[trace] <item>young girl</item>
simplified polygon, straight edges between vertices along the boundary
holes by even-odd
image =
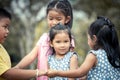
[[[71,29],[72,27],[73,18],[72,9],[70,3],[69,4],[68,0],[53,0],[48,4],[47,9],[47,20],[49,28],[53,27],[54,26],[59,23],[66,25],[68,25]],[[38,42],[37,43],[37,44],[30,53],[21,60],[19,64],[16,65],[16,68],[23,68],[27,66],[35,60],[38,55],[38,69],[41,69],[46,70],[47,68],[47,62],[48,54],[49,56],[52,52],[52,49],[50,48],[49,41],[49,37],[48,33],[44,33],[40,38]],[[39,78],[37,79],[39,80],[47,80],[47,77],[43,76]],[[73,40],[71,41],[72,47],[74,47],[74,42]]]
[[[82,65],[78,69],[74,70],[66,71],[48,71],[48,75],[52,77],[53,76],[72,77],[80,77],[84,75],[88,74],[87,80],[119,80],[120,78],[120,49],[117,34],[115,28],[115,27],[109,19],[104,17],[98,17],[98,19],[94,22],[93,22],[89,28],[88,33],[88,43],[92,50],[89,51],[87,56],[85,60]]]
[[[75,52],[71,52],[70,50],[71,42],[71,34],[70,29],[66,26],[59,24],[55,25],[57,26],[52,27],[49,34],[50,38],[50,44],[53,50],[52,56],[51,54],[48,58],[48,65],[50,69],[58,70],[62,70],[64,71],[72,69],[77,69],[78,67],[78,63],[77,54]],[[55,77],[53,78],[48,79],[50,80],[68,80],[68,78],[64,77]]]

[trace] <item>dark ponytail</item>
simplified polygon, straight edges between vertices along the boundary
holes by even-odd
[[[97,46],[101,46],[106,52],[107,53],[107,57],[111,65],[116,68],[120,68],[120,49],[118,39],[117,32],[116,32],[114,24],[107,18],[105,17],[98,17],[96,21],[91,24],[91,25],[88,32],[92,38],[93,35],[96,35],[98,40],[97,42]]]

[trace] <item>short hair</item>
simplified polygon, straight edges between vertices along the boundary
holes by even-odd
[[[11,19],[11,15],[6,9],[2,8],[0,8],[0,19],[3,18],[7,18]]]

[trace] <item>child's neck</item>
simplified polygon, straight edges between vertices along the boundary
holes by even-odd
[[[58,54],[55,54],[55,58],[57,59],[61,59],[64,58],[65,54],[60,54],[62,55]]]

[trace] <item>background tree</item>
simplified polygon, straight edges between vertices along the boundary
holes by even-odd
[[[115,22],[115,27],[116,25],[118,33],[120,36],[120,0],[100,0],[102,1],[98,0],[77,0],[75,4],[74,2],[74,9],[78,10],[82,10],[86,13],[87,13],[90,18],[93,14],[98,15],[100,15],[105,16],[111,19],[114,24]]]

